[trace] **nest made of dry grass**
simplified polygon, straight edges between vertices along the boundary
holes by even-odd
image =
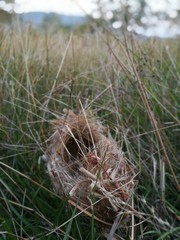
[[[121,220],[125,219],[127,215],[134,190],[134,175],[135,177],[134,168],[130,162],[126,159],[125,155],[103,125],[96,119],[84,112],[80,114],[76,114],[69,110],[64,110],[65,114],[61,118],[54,121],[54,132],[51,138],[51,142],[46,152],[46,155],[48,159],[47,167],[54,187],[57,193],[63,198],[68,198],[71,203],[76,203],[86,214],[87,210],[91,213],[93,208],[95,218],[101,222],[112,223],[118,215],[121,215]]]

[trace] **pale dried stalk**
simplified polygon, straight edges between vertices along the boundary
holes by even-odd
[[[159,131],[158,125],[153,112],[151,109],[147,99],[146,93],[142,83],[140,79],[138,74],[131,56],[129,50],[126,37],[125,36],[126,50],[128,54],[128,57],[131,63],[131,66],[134,74],[137,80],[138,86],[139,86],[138,90],[141,98],[146,108],[153,127],[155,130],[155,134],[156,134],[162,148],[163,153],[165,158],[166,163],[167,163],[173,177],[176,189],[179,191],[180,191],[180,186],[177,179],[173,169],[170,161],[167,154],[163,141]],[[128,68],[123,64],[113,50],[109,44],[108,42],[107,44],[108,46],[113,55],[121,68],[125,71],[132,74]]]
[[[143,86],[143,84],[138,74],[136,69],[131,55],[129,51],[128,45],[126,37],[125,36],[126,49],[132,68],[134,74],[136,78],[138,85],[138,90],[141,98],[146,108],[150,119],[153,127],[155,130],[155,134],[156,134],[160,144],[162,148],[162,152],[163,152],[166,163],[167,163],[173,177],[175,185],[177,190],[180,191],[180,186],[177,179],[173,169],[171,163],[167,154],[166,148],[165,147],[160,133],[159,130],[158,126],[157,121],[151,108],[148,102],[147,96],[145,90]]]

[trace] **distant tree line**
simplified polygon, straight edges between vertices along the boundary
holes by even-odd
[[[167,11],[161,11],[159,10],[153,11],[151,3],[151,0],[94,0],[94,2],[97,6],[93,13],[94,16],[97,17],[98,21],[102,23],[108,24],[112,27],[113,23],[115,27],[119,28],[124,31],[125,30],[131,30],[132,26],[141,27],[145,28],[154,23],[158,21],[168,21],[174,24],[178,24],[180,20],[180,0],[176,0],[172,2],[171,0],[164,0],[164,2],[167,6]],[[157,1],[157,7],[158,5],[158,0]]]

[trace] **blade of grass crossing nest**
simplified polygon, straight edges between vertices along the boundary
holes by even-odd
[[[92,207],[90,206],[85,209],[84,210],[81,206],[77,205],[78,204],[71,200],[68,200],[69,203],[80,210],[81,212],[79,214],[85,213],[86,215],[90,217],[94,217],[95,221],[96,220],[99,222],[104,224],[108,226],[111,226],[111,224],[102,220],[94,215],[94,216],[89,212],[90,211],[85,210]]]
[[[96,149],[94,141],[92,134],[91,128],[90,128],[88,120],[86,114],[82,105],[81,101],[79,100],[81,108],[83,112],[83,114],[85,118],[87,124],[90,134],[93,145],[93,149],[95,150],[96,157],[97,155]]]

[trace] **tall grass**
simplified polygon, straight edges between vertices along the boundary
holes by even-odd
[[[44,153],[52,132],[51,120],[59,116],[65,107],[77,111],[81,109],[81,103],[84,108],[93,111],[110,130],[113,136],[125,152],[129,160],[136,166],[137,176],[137,186],[133,201],[135,211],[127,223],[120,226],[116,234],[117,239],[180,239],[179,216],[179,195],[180,150],[179,146],[180,138],[179,129],[180,103],[180,39],[136,39],[131,36],[127,38],[114,36],[108,33],[78,33],[70,34],[61,32],[51,33],[38,32],[30,27],[21,27],[0,30],[0,161],[0,239],[103,239],[103,234],[106,230],[91,219],[86,218],[74,208],[70,207],[57,196],[53,189],[46,171],[46,165],[41,157]]]

